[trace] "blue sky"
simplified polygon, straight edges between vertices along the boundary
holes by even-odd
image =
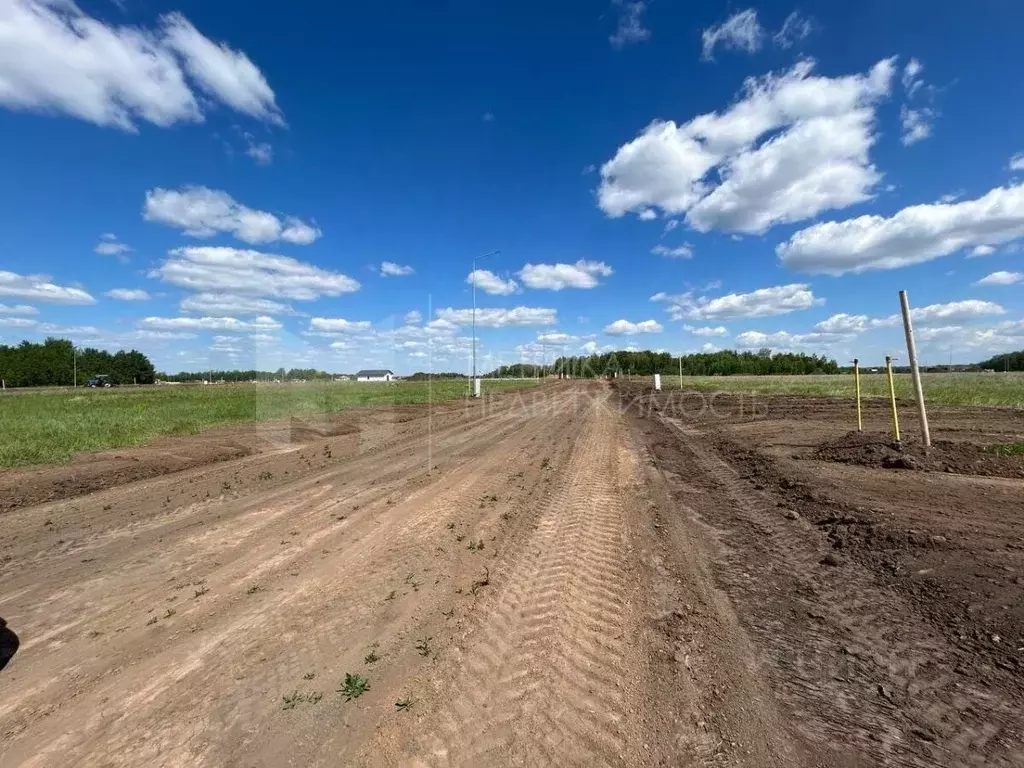
[[[471,257],[500,249],[477,265],[480,367],[609,349],[646,348],[676,352],[767,346],[877,362],[888,352],[903,357],[897,290],[909,290],[924,362],[970,361],[1024,346],[1024,107],[1022,5],[994,0],[976,3],[868,1],[843,10],[830,3],[692,4],[661,0],[315,4],[297,13],[259,2],[0,0],[0,137],[4,151],[0,201],[6,211],[0,272],[0,337],[5,344],[57,334],[91,346],[141,349],[164,371],[309,366],[338,372],[381,366],[399,371],[468,369]]]

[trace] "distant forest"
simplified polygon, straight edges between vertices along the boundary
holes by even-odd
[[[23,342],[17,346],[0,345],[0,378],[9,387],[54,386],[73,386],[77,367],[77,385],[83,385],[94,375],[107,375],[116,384],[152,384],[154,380],[154,366],[143,353],[133,350],[114,353],[87,347],[76,350],[70,340],[49,338],[41,343]]]
[[[840,368],[835,360],[822,356],[799,353],[773,353],[768,348],[755,352],[739,352],[730,350],[686,355],[681,358],[683,375],[799,375],[840,373]],[[630,352],[617,351],[599,355],[558,358],[552,364],[541,367],[527,364],[520,364],[499,367],[487,376],[527,376],[542,375],[566,373],[574,377],[598,377],[616,373],[629,375],[680,374],[680,358],[667,353],[647,351]]]
[[[991,369],[997,371],[1024,371],[1024,350],[997,355],[978,364],[981,369]]]

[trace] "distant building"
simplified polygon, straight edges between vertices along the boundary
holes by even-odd
[[[360,370],[355,374],[356,381],[363,381],[386,382],[392,381],[394,377],[394,373],[389,370],[381,370],[371,369],[369,370]]]

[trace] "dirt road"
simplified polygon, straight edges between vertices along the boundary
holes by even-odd
[[[737,471],[705,426],[640,407],[604,382],[566,382],[426,414],[410,408],[366,418],[359,431],[302,442],[8,512],[0,529],[0,613],[21,644],[0,675],[0,764],[5,766],[670,765],[821,766],[1019,764],[1024,706],[1011,672],[994,667],[978,678],[976,660],[933,628],[918,605],[855,561],[821,565],[830,543],[815,524],[780,513],[781,492]]]

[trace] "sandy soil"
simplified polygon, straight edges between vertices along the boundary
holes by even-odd
[[[1011,467],[972,477],[937,465],[891,470],[820,451],[844,439],[847,414],[826,403],[789,402],[710,416],[675,407],[664,397],[598,382],[567,382],[436,409],[372,409],[321,425],[274,425],[267,434],[211,434],[80,461],[116,467],[92,473],[56,468],[0,473],[0,487],[29,489],[5,508],[0,543],[0,764],[33,766],[532,765],[716,766],[1021,765],[1024,716],[1021,568],[1024,483]],[[933,427],[943,440],[1008,441],[1024,424],[1018,415],[951,411]],[[160,451],[192,459],[164,474],[122,474],[133,454],[160,470]],[[341,692],[346,674],[365,676],[370,688],[349,702]],[[202,445],[236,446],[239,453],[199,462]],[[45,495],[47,472],[63,489]]]

